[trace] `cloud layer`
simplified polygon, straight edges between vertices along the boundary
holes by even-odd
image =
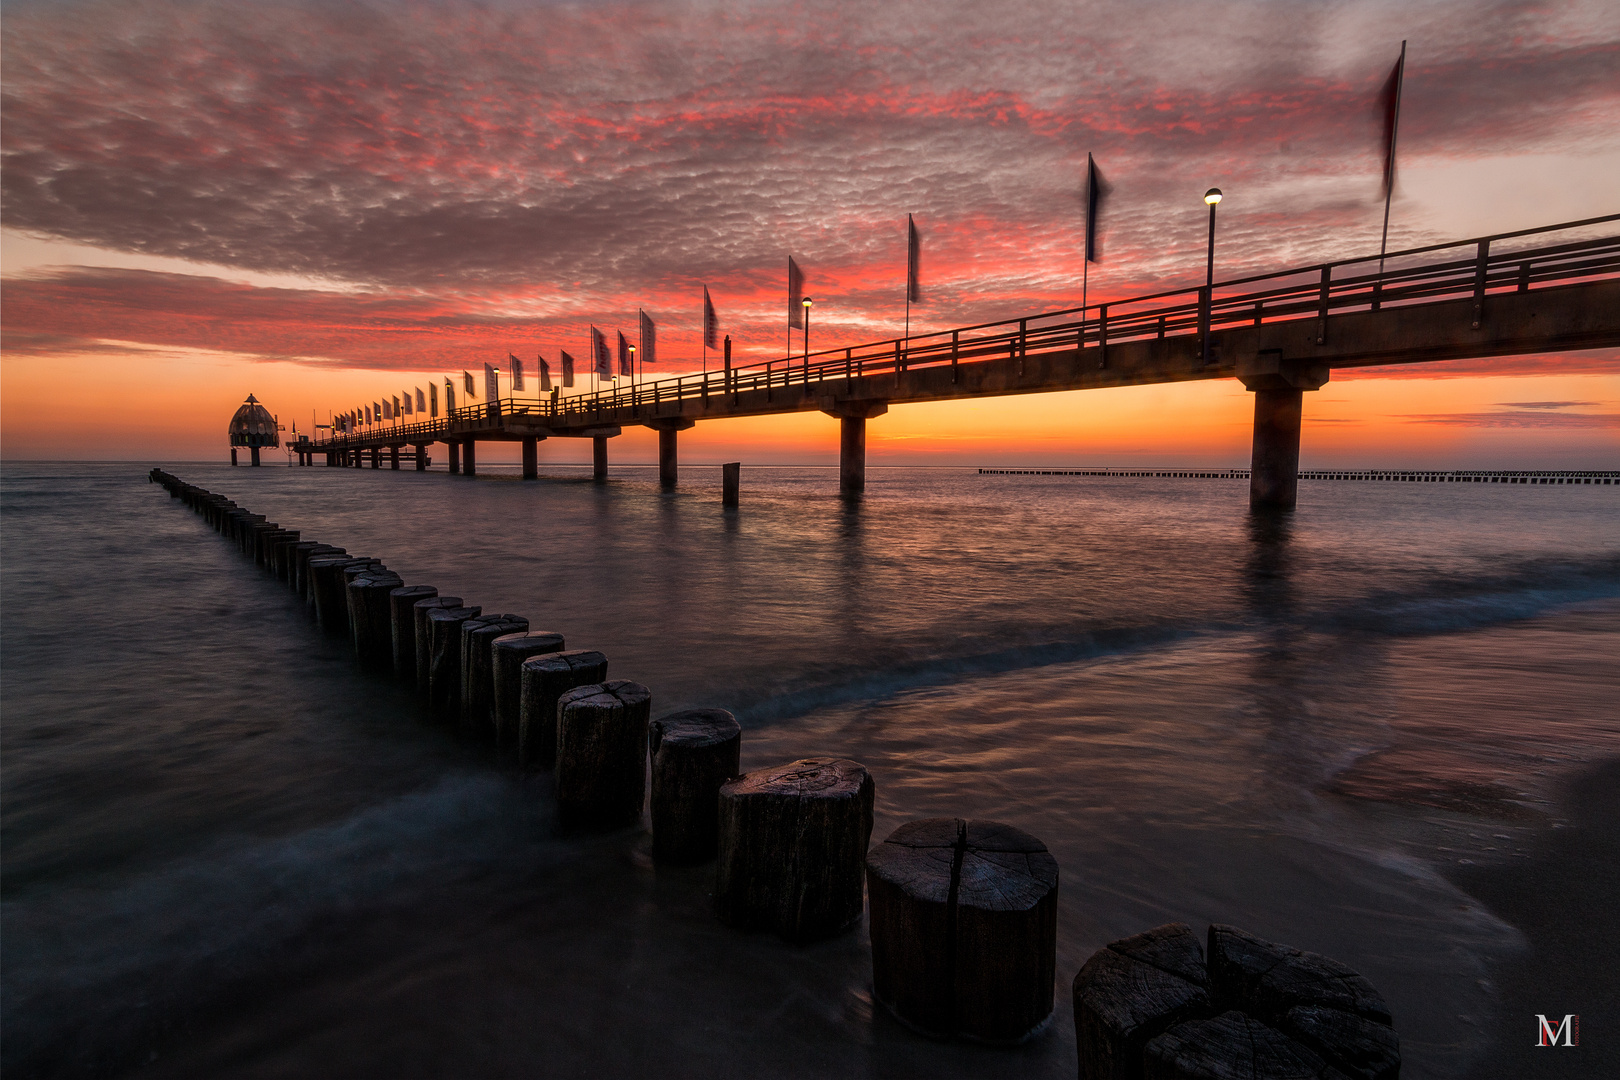
[[[927,233],[928,307],[918,315],[938,323],[993,318],[1076,299],[1079,178],[1090,150],[1115,184],[1101,288],[1114,294],[1187,282],[1202,262],[1202,188],[1218,182],[1236,196],[1223,205],[1222,265],[1234,272],[1353,254],[1376,242],[1377,130],[1371,100],[1398,48],[1393,16],[1414,40],[1401,138],[1414,158],[1580,151],[1613,144],[1620,40],[1605,2],[1326,6],[1313,3],[992,4],[812,4],[22,3],[8,5],[4,29],[3,186],[6,227],[103,248],[331,280],[350,295],[238,288],[216,280],[110,272],[60,274],[7,286],[6,329],[141,342],[187,335],[244,351],[391,366],[402,349],[429,361],[515,336],[575,335],[583,321],[628,322],[638,304],[671,312],[671,327],[695,330],[698,283],[712,287],[731,329],[774,348],[785,256],[804,261],[839,333],[865,338],[892,334],[899,304],[905,213],[915,213]],[[1397,241],[1428,241],[1422,222],[1396,222]]]

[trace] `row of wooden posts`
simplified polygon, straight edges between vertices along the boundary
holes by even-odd
[[[535,630],[518,614],[487,614],[428,585],[408,585],[380,561],[312,540],[158,468],[149,475],[303,600],[324,632],[349,638],[359,664],[412,682],[432,715],[515,752],[522,769],[552,771],[559,826],[571,831],[635,826],[649,809],[654,858],[679,865],[716,859],[715,906],[723,922],[804,943],[842,932],[859,922],[869,900],[874,997],[903,1023],[928,1035],[1012,1045],[1046,1027],[1054,1004],[1058,867],[1044,843],[1004,823],[943,818],[911,820],[871,847],[876,785],[866,767],[843,757],[810,758],[740,774],[740,725],[725,709],[691,709],[652,719],[649,688],[632,681],[607,679],[608,658],[594,650],[568,650],[560,632]],[[1210,1046],[1228,1057],[1267,1042],[1224,1014],[1232,1012],[1272,1033],[1285,1059],[1385,1080],[1399,1073],[1398,1042],[1394,1044],[1394,1072],[1348,1069],[1346,1053],[1367,1055],[1366,1023],[1390,1025],[1386,1007],[1367,981],[1334,961],[1267,943],[1229,928],[1211,928],[1208,975],[1193,931],[1176,923],[1100,949],[1077,976],[1073,986],[1081,1079],[1211,1075],[1194,1067]],[[1217,942],[1217,929],[1264,961],[1259,979]],[[1264,980],[1296,968],[1295,977],[1274,988]],[[1293,1020],[1295,1005],[1329,1012]],[[1348,1051],[1333,1041],[1348,1031],[1359,1041]],[[1188,985],[1160,986],[1166,973]],[[1160,1057],[1171,1065],[1143,1072]]]

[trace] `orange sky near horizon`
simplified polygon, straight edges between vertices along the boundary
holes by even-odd
[[[366,369],[312,370],[308,364],[259,360],[195,350],[170,350],[158,365],[133,364],[122,354],[8,358],[0,369],[0,459],[177,461],[226,459],[225,424],[248,390],[275,412],[284,426],[306,432],[315,419],[294,403],[315,400],[371,400],[379,373]],[[1572,373],[1424,377],[1417,369],[1391,379],[1341,372],[1321,391],[1306,395],[1303,467],[1620,468],[1620,378],[1581,364],[1587,354],[1569,354]],[[867,426],[870,465],[1051,466],[1247,466],[1253,398],[1233,379],[895,406]],[[813,412],[709,421],[679,435],[681,460],[686,463],[837,464],[838,428],[835,419]],[[656,436],[649,429],[629,428],[609,446],[611,460],[622,463],[656,462]],[[541,462],[588,463],[589,443],[562,437],[541,443]],[[517,444],[491,443],[481,448],[481,461],[517,461]]]

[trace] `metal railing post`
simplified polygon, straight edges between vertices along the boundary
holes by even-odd
[[[1325,343],[1326,320],[1328,315],[1331,283],[1331,266],[1325,265],[1321,269],[1321,277],[1319,299],[1319,318],[1316,342],[1319,346]]]
[[[1099,369],[1106,369],[1107,365],[1108,307],[1107,303],[1099,306]]]
[[[1483,301],[1486,287],[1490,240],[1479,241],[1476,267],[1472,329],[1478,329],[1482,320]]]

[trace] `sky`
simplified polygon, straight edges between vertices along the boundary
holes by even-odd
[[[517,356],[583,354],[588,325],[632,333],[639,308],[658,320],[661,372],[699,370],[701,291],[707,285],[741,363],[783,354],[786,257],[804,266],[815,305],[813,348],[893,337],[904,324],[905,220],[913,214],[923,235],[923,301],[910,312],[914,331],[1006,318],[1079,303],[1086,154],[1094,155],[1112,186],[1088,293],[1093,302],[1198,283],[1205,254],[1205,188],[1221,186],[1217,277],[1376,253],[1382,221],[1379,87],[1409,40],[1391,249],[1620,212],[1620,24],[1611,1],[993,3],[495,3],[8,0],[0,27],[0,457],[176,459],[222,458],[226,421],[249,391],[301,432],[336,410]],[[1620,350],[1345,372],[1307,399],[1302,465],[1620,468]],[[1247,464],[1252,402],[1231,380],[899,407],[868,425],[870,464],[1034,465]],[[812,414],[709,422],[681,435],[683,461],[836,462],[837,421]],[[631,430],[615,444],[615,460],[653,460],[652,433]],[[589,445],[551,439],[541,460],[585,461]]]

